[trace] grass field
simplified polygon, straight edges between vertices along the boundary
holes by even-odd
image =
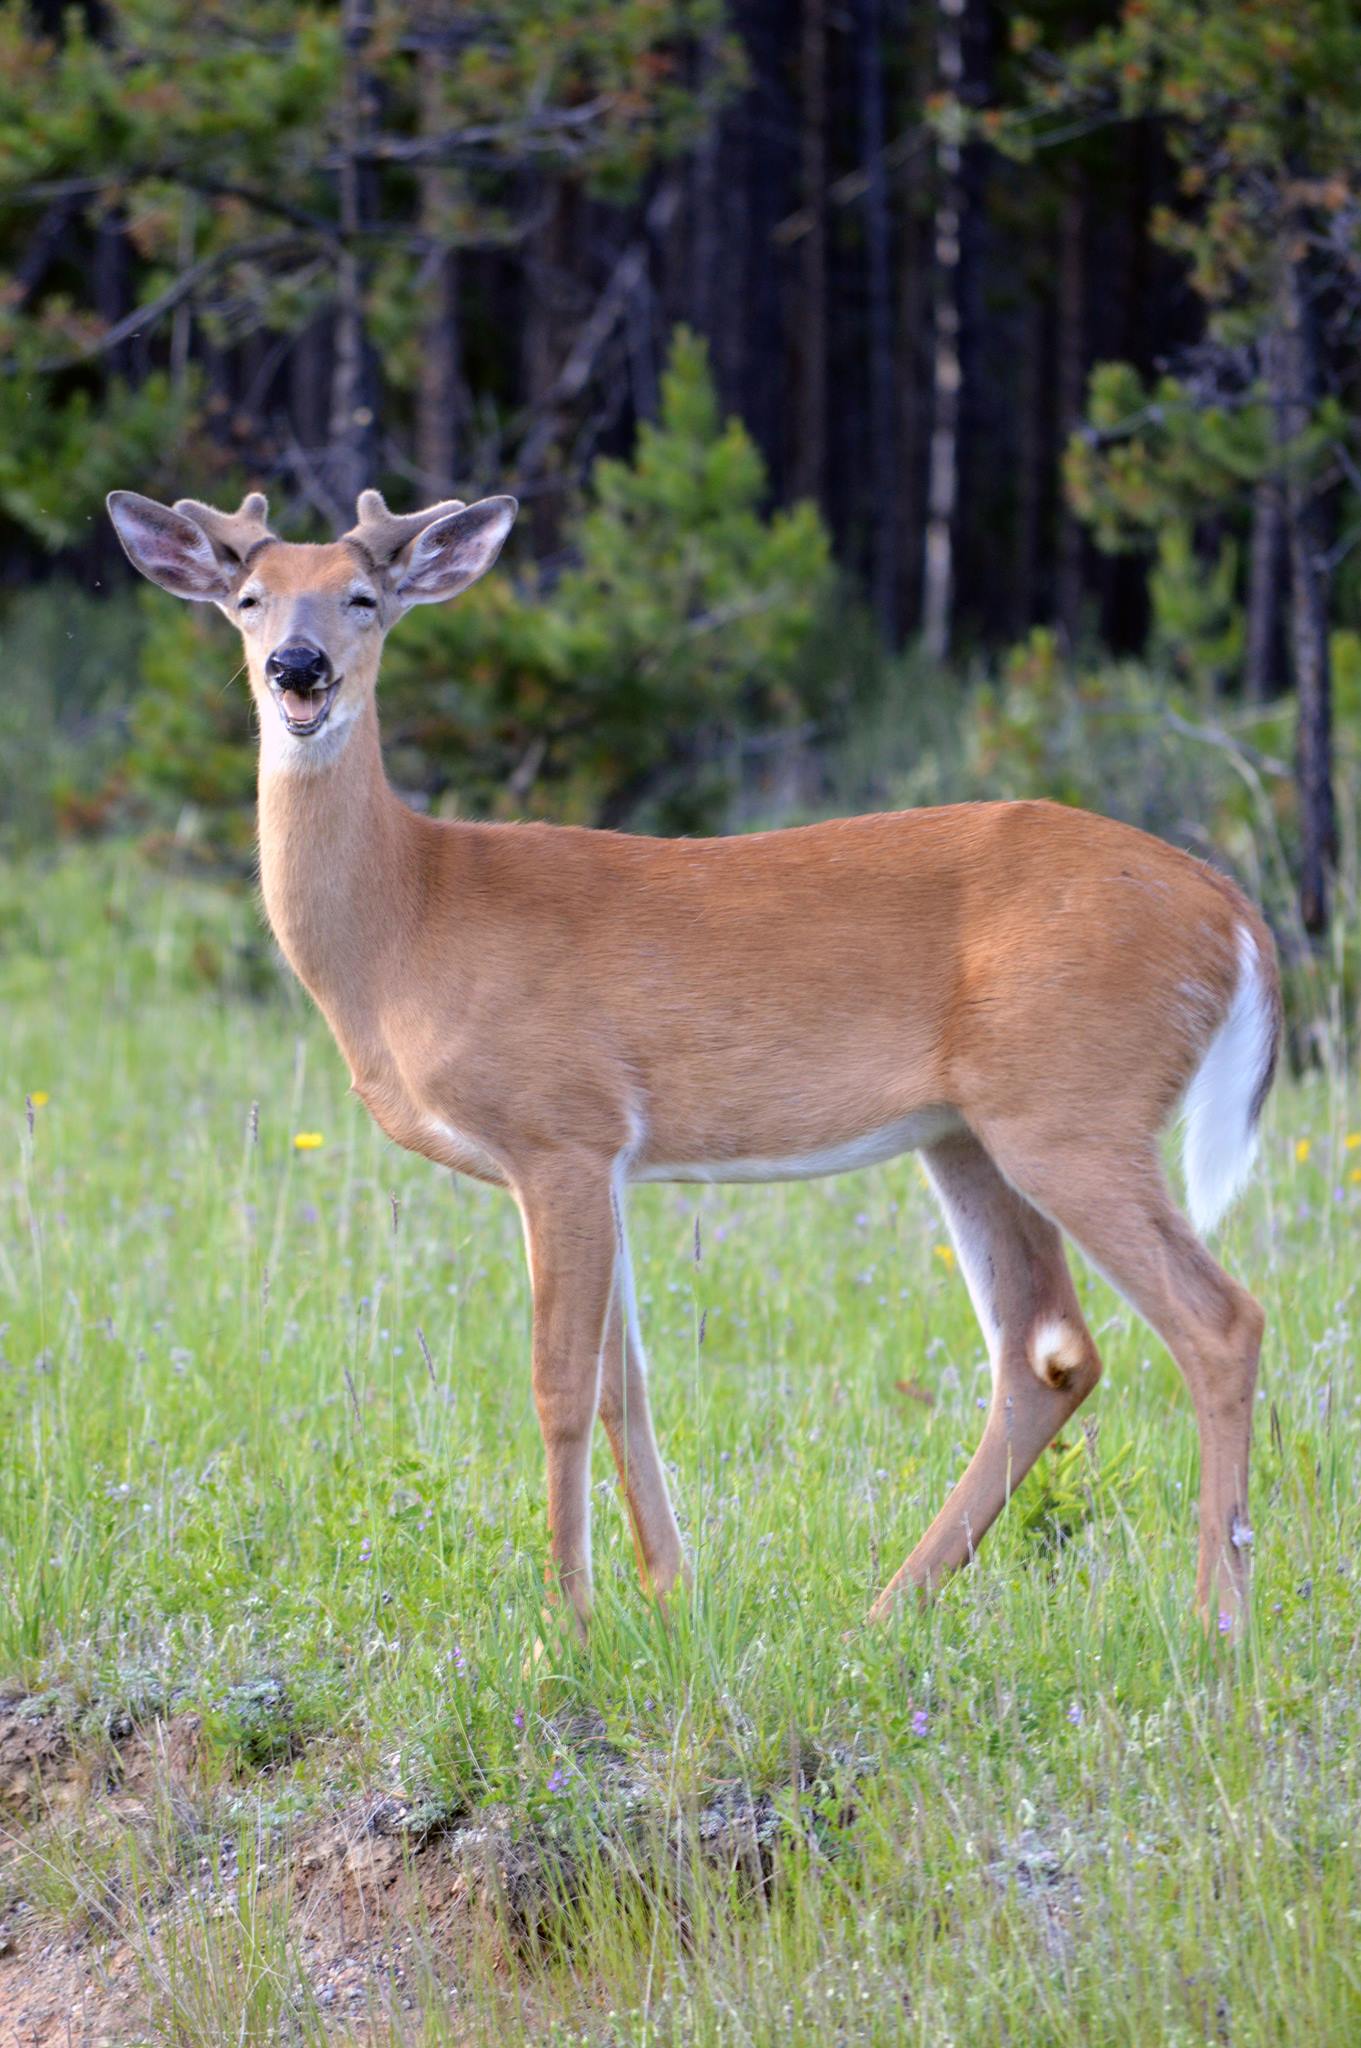
[[[1253,1486],[1256,1574],[1252,1621],[1239,1651],[1203,1639],[1191,1620],[1197,1448],[1189,1404],[1170,1359],[1099,1281],[1079,1279],[1108,1374],[1063,1449],[1044,1460],[968,1574],[885,1633],[859,1627],[867,1601],[931,1517],[975,1440],[987,1381],[981,1340],[916,1162],[783,1190],[640,1190],[632,1222],[660,1433],[697,1577],[668,1631],[642,1599],[602,1437],[596,1468],[597,1622],[584,1651],[542,1607],[543,1473],[528,1379],[528,1296],[513,1205],[392,1149],[352,1099],[326,1031],[275,972],[249,895],[158,875],[133,854],[100,850],[0,881],[0,1798],[0,2042],[520,2041],[1251,2044],[1361,2039],[1361,1376],[1361,1100],[1322,1079],[1281,1086],[1268,1113],[1262,1173],[1222,1234],[1222,1256],[1268,1307]]]

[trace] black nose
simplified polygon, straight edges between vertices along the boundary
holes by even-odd
[[[304,693],[315,691],[325,686],[331,676],[331,664],[325,652],[308,643],[299,641],[282,645],[271,653],[266,662],[266,672],[271,680],[289,689]]]

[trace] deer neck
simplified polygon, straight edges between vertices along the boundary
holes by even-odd
[[[350,725],[314,755],[262,740],[258,783],[261,884],[269,922],[289,963],[322,1008],[352,1061],[378,1029],[376,1006],[388,960],[402,946],[418,914],[420,822],[391,790],[383,768],[375,707],[371,696]]]

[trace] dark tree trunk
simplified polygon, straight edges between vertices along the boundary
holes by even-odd
[[[1302,223],[1291,223],[1287,249],[1282,254],[1278,301],[1279,326],[1267,354],[1277,437],[1283,451],[1284,521],[1290,568],[1292,662],[1298,709],[1296,768],[1301,828],[1300,909],[1304,928],[1313,935],[1326,930],[1338,847],[1333,782],[1327,543],[1317,479],[1297,446],[1311,420],[1318,393],[1318,340],[1308,274],[1294,246],[1306,242]]]
[[[920,625],[927,447],[929,431],[928,394],[931,265],[924,210],[920,153],[910,150],[900,173],[898,294],[899,373],[898,378],[899,491],[899,618],[905,624]],[[932,43],[917,19],[909,17],[907,102],[915,111],[929,92],[933,66]]]
[[[822,502],[826,477],[827,340],[826,333],[826,76],[827,54],[825,0],[803,0],[800,45],[801,137],[801,186],[807,226],[801,240],[799,264],[797,386],[794,439],[790,467],[793,495]]]
[[[344,56],[341,102],[342,143],[338,185],[341,249],[337,259],[329,443],[325,482],[333,517],[349,522],[358,492],[374,480],[376,469],[376,395],[374,370],[364,316],[365,275],[359,235],[365,223],[370,175],[361,157],[372,122],[372,84],[366,69],[367,49],[373,33],[373,0],[343,0],[342,21]]]
[[[1037,588],[1046,446],[1043,364],[1044,359],[1045,307],[1040,292],[1033,286],[1028,290],[1021,329],[1021,356],[1019,372],[1015,534],[1011,631],[1015,637],[1024,636],[1039,615]]]
[[[416,412],[416,462],[432,497],[445,497],[452,489],[457,469],[463,409],[458,254],[447,242],[446,202],[448,173],[438,166],[423,168],[419,182],[421,229],[432,245],[425,255],[422,277],[424,305]],[[442,84],[445,62],[442,52],[428,49],[420,54],[421,125],[426,133],[440,133],[444,125]]]
[[[1247,701],[1260,704],[1279,694],[1282,686],[1278,671],[1282,585],[1284,565],[1282,554],[1283,522],[1281,478],[1272,476],[1261,478],[1255,486],[1249,567],[1243,686]]]
[[[93,294],[96,310],[107,327],[114,327],[130,310],[130,269],[125,220],[120,209],[111,209],[96,225],[93,272]],[[132,343],[125,341],[108,351],[105,360],[110,376],[126,376],[131,368]]]
[[[935,216],[932,399],[932,419],[923,574],[922,640],[931,659],[943,661],[949,653],[954,603],[954,525],[958,498],[960,387],[962,152],[958,141],[947,134],[936,149],[939,183]],[[966,0],[937,0],[937,71],[940,91],[953,98],[959,97],[963,79],[962,29]]]
[[[556,552],[560,533],[561,461],[557,446],[562,427],[557,400],[564,325],[561,308],[561,272],[570,254],[573,240],[568,221],[569,191],[561,182],[548,187],[546,210],[525,248],[521,371],[524,394],[533,427],[531,432],[534,461],[529,462],[524,448],[520,456],[537,480],[527,512],[536,552],[542,559]],[[596,359],[593,354],[580,388],[587,384]],[[616,313],[600,346],[616,324]]]
[[[1085,328],[1086,275],[1085,256],[1086,198],[1080,171],[1073,171],[1066,182],[1060,215],[1058,281],[1056,371],[1060,456],[1082,420],[1084,408],[1086,355]],[[1070,655],[1075,651],[1080,633],[1084,590],[1084,538],[1082,525],[1062,498],[1059,520],[1055,591],[1055,617]]]
[[[865,209],[868,297],[867,361],[871,499],[870,516],[871,597],[884,644],[892,648],[898,640],[896,575],[897,553],[897,485],[894,446],[894,345],[890,284],[890,234],[884,150],[884,95],[881,0],[859,0],[861,130],[866,176]]]
[[[689,171],[690,201],[690,230],[687,297],[689,322],[710,344],[711,361],[717,364],[721,352],[715,344],[722,284],[723,240],[720,223],[720,162],[722,147],[722,124],[718,118],[710,119],[694,150]],[[697,59],[697,86],[702,93],[715,65],[712,50],[704,48]]]

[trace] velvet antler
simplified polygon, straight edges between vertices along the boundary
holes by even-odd
[[[357,523],[343,538],[358,544],[379,569],[388,566],[404,546],[433,523],[463,509],[465,502],[457,500],[443,501],[404,516],[390,512],[381,493],[375,489],[365,489],[358,497],[356,508],[358,516]]]
[[[242,564],[263,541],[278,539],[268,526],[268,504],[264,493],[254,492],[246,495],[236,513],[227,513],[200,501],[186,498],[175,501],[173,511],[193,521],[202,530],[219,553]]]

